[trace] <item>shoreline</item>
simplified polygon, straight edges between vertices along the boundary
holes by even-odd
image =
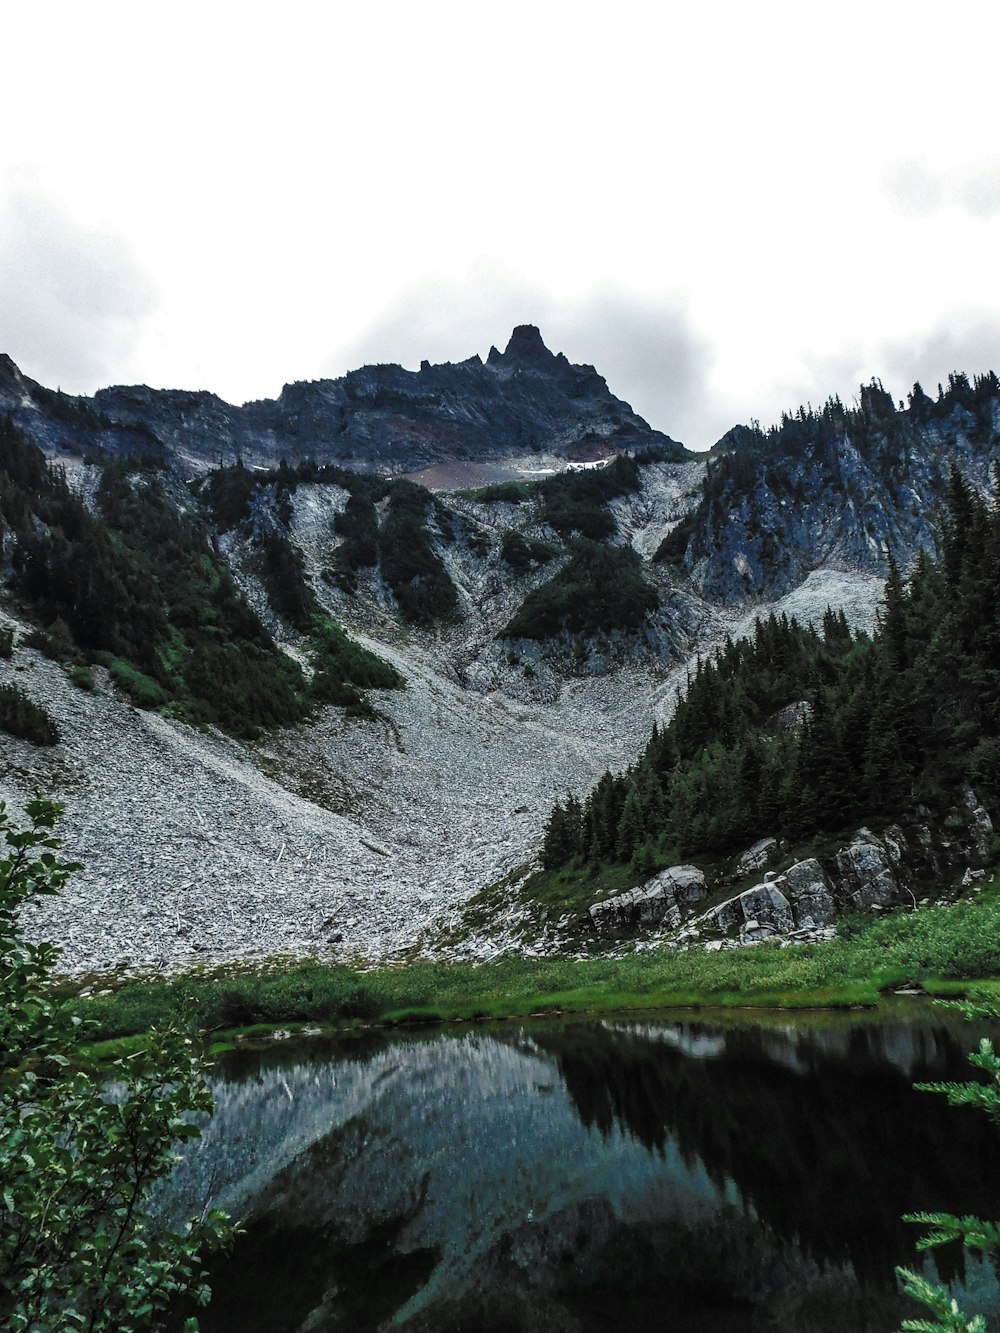
[[[872,1008],[899,991],[957,1000],[972,991],[1000,997],[1000,901],[991,897],[945,907],[929,907],[884,917],[846,936],[821,943],[714,952],[671,949],[579,959],[506,955],[489,963],[419,962],[364,971],[313,961],[199,971],[162,978],[105,979],[101,992],[80,997],[79,986],[64,978],[55,993],[91,1026],[89,1045],[101,1058],[160,1026],[174,1024],[206,1033],[210,1047],[251,1034],[297,1030],[355,1031],[364,1028],[401,1028],[463,1022],[668,1010],[703,1011],[765,1010],[794,1011]]]

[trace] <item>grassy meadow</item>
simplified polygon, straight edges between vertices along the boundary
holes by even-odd
[[[909,985],[944,996],[975,989],[1000,989],[1000,893],[996,884],[975,899],[893,913],[879,920],[858,919],[843,923],[837,939],[810,945],[763,944],[750,949],[711,951],[662,947],[579,958],[507,956],[488,963],[422,961],[367,970],[313,961],[230,966],[163,978],[138,978],[106,983],[104,993],[82,998],[67,992],[67,1002],[94,1024],[91,1040],[120,1050],[121,1039],[135,1037],[169,1021],[204,1030],[212,1041],[225,1041],[237,1032],[282,1027],[425,1023],[545,1014],[685,1007],[843,1007],[876,1005],[881,995]]]

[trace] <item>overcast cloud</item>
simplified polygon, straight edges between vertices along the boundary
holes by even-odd
[[[505,341],[515,323],[537,322],[550,348],[591,364],[655,427],[702,448],[739,419],[773,420],[802,401],[854,395],[859,381],[881,375],[899,397],[917,377],[933,385],[954,369],[1000,368],[1000,161],[996,146],[995,68],[1000,6],[973,0],[951,7],[946,23],[931,0],[804,7],[800,0],[720,1],[698,6],[511,0],[500,10],[447,0],[348,7],[287,0],[280,14],[264,4],[177,0],[169,7],[100,0],[89,6],[43,0],[4,14],[4,48],[14,52],[0,89],[0,346],[37,379],[88,392],[112,380],[211,389],[232,401],[275,395],[285,381],[341,372],[362,361],[459,359]]]
[[[905,159],[889,164],[885,173],[885,188],[901,212],[927,217],[947,209],[958,209],[973,219],[988,221],[1000,214],[1000,156],[994,155],[973,162],[936,168],[922,158]]]
[[[4,193],[0,215],[0,349],[9,351],[27,374],[69,389],[127,378],[141,368],[137,352],[145,327],[155,307],[154,286],[137,262],[126,239],[110,230],[86,226],[72,218],[59,200],[36,186],[12,182]]]

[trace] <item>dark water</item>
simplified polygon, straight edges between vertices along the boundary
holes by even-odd
[[[400,1328],[422,1333],[479,1333],[695,1330],[706,1333],[887,1333],[916,1311],[895,1292],[894,1265],[915,1263],[915,1228],[900,1221],[903,1212],[932,1209],[1000,1216],[1000,1138],[986,1118],[910,1088],[913,1081],[967,1077],[975,1030],[934,1010],[910,1008],[879,1022],[848,1018],[716,1023],[634,1019],[501,1025],[416,1037],[373,1037],[238,1052],[219,1071],[216,1117],[173,1183],[172,1213],[191,1215],[211,1199],[244,1220],[245,1233],[212,1274],[214,1297],[201,1322],[206,1333],[316,1333]],[[1000,1292],[992,1264],[939,1250],[938,1269],[970,1310],[984,1312],[1000,1330]]]

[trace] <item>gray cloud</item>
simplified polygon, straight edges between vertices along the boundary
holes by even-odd
[[[501,266],[486,262],[477,265],[464,280],[424,280],[403,292],[358,338],[340,347],[333,374],[370,361],[391,359],[415,368],[423,358],[433,361],[462,360],[476,352],[484,356],[492,342],[503,348],[514,324],[537,323],[550,350],[564,353],[571,361],[593,364],[608,382],[609,388],[658,429],[696,447],[706,447],[733,422],[710,409],[707,385],[713,352],[694,328],[685,308],[676,301],[646,297],[618,288],[605,288],[569,302],[559,301],[539,287],[523,282]]]
[[[75,392],[88,391],[127,374],[139,340],[156,303],[154,288],[123,239],[112,231],[81,225],[59,203],[37,188],[8,188],[0,218],[0,350],[7,352],[28,374],[42,382]]]
[[[897,402],[904,401],[915,382],[919,382],[927,393],[935,397],[940,383],[946,385],[949,373],[963,370],[970,376],[1000,367],[1000,319],[992,320],[979,313],[960,313],[921,336],[854,346],[834,352],[809,356],[796,377],[776,378],[761,388],[760,401],[752,413],[765,427],[777,421],[782,411],[795,412],[800,405],[820,406],[835,393],[849,406],[856,398],[860,385],[878,378]]]
[[[987,220],[1000,214],[1000,157],[993,157],[945,170],[934,170],[923,158],[905,158],[890,164],[884,173],[883,186],[899,211],[917,217],[928,217],[953,207],[978,220]]]
[[[906,391],[918,380],[927,392],[934,397],[939,383],[946,384],[949,372],[964,370],[971,376],[991,369],[1000,370],[1000,318],[990,318],[978,313],[958,313],[920,338],[886,344],[878,355],[882,376],[888,389],[890,377]],[[902,396],[902,390],[896,388],[896,397]]]
[[[551,333],[570,360],[591,362],[606,379],[612,392],[628,401],[652,425],[694,447],[707,447],[732,423],[715,413],[707,385],[713,357],[711,345],[697,333],[684,307],[676,302],[642,297],[624,290],[606,289],[557,312],[550,321]]]
[[[515,323],[537,323],[549,347],[576,362],[592,363],[606,379],[612,392],[630,403],[650,424],[695,448],[707,448],[734,424],[756,418],[766,427],[803,404],[818,407],[834,394],[852,404],[861,385],[876,376],[899,401],[918,379],[932,396],[951,371],[966,370],[970,375],[1000,366],[1000,322],[978,313],[957,314],[920,338],[848,345],[828,353],[805,354],[795,373],[777,373],[762,380],[749,397],[727,392],[726,385],[709,383],[716,352],[694,327],[682,303],[641,296],[627,290],[606,288],[570,302],[561,302],[493,267],[480,267],[466,281],[426,281],[405,291],[359,338],[343,348],[333,374],[375,360],[392,358],[414,369],[424,357],[432,361],[461,360],[477,351],[484,355],[493,341],[502,347]]]

